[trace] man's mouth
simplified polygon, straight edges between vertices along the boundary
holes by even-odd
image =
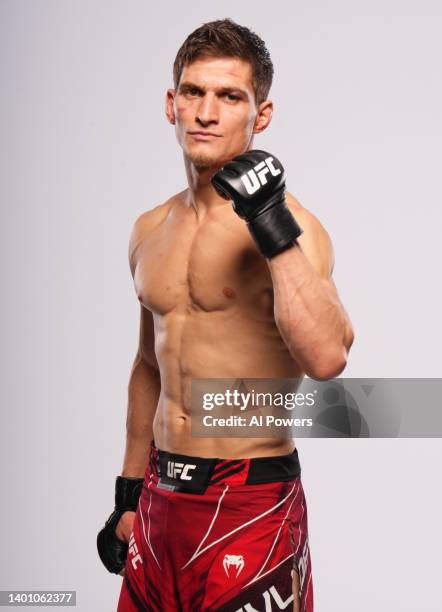
[[[201,131],[192,131],[187,133],[192,136],[195,140],[200,141],[207,141],[215,139],[220,137],[221,135],[206,131],[205,131],[199,130]]]

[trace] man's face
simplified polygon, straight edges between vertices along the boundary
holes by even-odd
[[[185,154],[196,167],[203,168],[220,165],[245,151],[249,147],[254,130],[258,110],[256,105],[252,79],[252,66],[238,58],[223,57],[221,58],[201,58],[184,67],[177,89],[168,91],[167,115],[170,121],[175,124],[177,139]]]

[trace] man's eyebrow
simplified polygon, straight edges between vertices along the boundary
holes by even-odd
[[[228,93],[233,94],[233,93],[242,95],[243,97],[248,98],[248,94],[246,90],[241,89],[240,87],[228,86],[222,86],[222,85],[216,88],[217,93]],[[204,92],[205,88],[189,81],[183,81],[179,86],[179,90],[191,89],[195,89]]]
[[[221,86],[216,90],[219,92],[224,93],[239,94],[245,97],[246,98],[248,97],[248,93],[244,90],[239,87],[229,86]]]
[[[184,81],[179,84],[179,89],[197,89],[201,91],[205,91],[204,90],[201,86],[196,85],[196,84],[189,81]]]

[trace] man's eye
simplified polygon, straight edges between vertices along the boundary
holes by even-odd
[[[194,88],[187,89],[185,93],[190,96],[195,96],[199,95],[200,91],[198,89]]]
[[[233,94],[227,93],[226,92],[225,97],[230,101],[236,101],[240,99],[239,96]]]

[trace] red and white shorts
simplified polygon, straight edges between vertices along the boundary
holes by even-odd
[[[313,612],[313,590],[307,526],[307,509],[302,485],[297,451],[285,456],[244,459],[209,459],[168,453],[157,449],[152,444],[151,455],[135,519],[117,612],[147,611],[162,612],[230,611],[235,612],[293,610],[292,580],[294,571],[298,572],[301,589],[301,612]]]

